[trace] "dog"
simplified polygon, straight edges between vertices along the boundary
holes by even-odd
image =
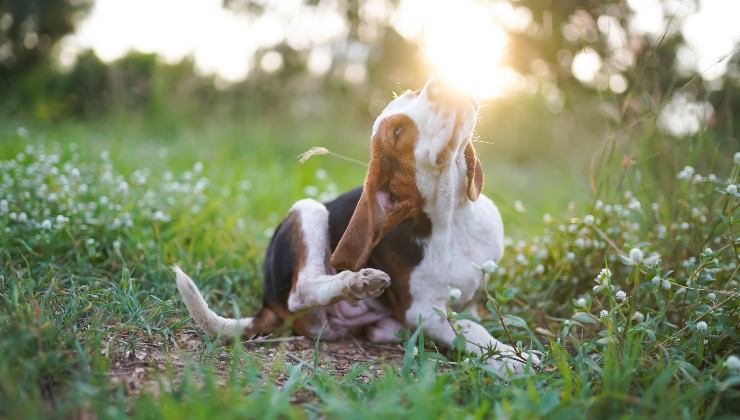
[[[421,324],[424,334],[450,349],[457,335],[463,333],[467,352],[479,355],[498,353],[499,357],[487,359],[487,366],[497,373],[508,374],[522,372],[527,364],[538,365],[537,355],[519,352],[495,339],[481,324],[469,319],[449,320],[445,308],[469,313],[476,320],[476,298],[485,288],[482,264],[489,260],[498,261],[503,255],[503,223],[496,205],[483,194],[484,172],[472,142],[479,106],[476,98],[459,92],[432,78],[420,90],[407,92],[393,99],[379,115],[372,126],[370,163],[363,186],[326,203],[305,199],[297,201],[274,232],[267,249],[263,267],[264,287],[263,307],[252,317],[237,319],[224,318],[211,311],[194,283],[180,268],[174,267],[177,286],[193,320],[209,334],[248,338],[268,334],[285,323],[290,323],[296,334],[330,340],[364,332],[371,342],[394,342],[401,327],[416,328]],[[451,290],[455,290],[456,299],[450,300]]]

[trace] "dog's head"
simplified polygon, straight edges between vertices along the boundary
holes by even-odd
[[[420,213],[425,203],[436,198],[440,190],[455,191],[464,191],[469,200],[477,200],[483,185],[483,171],[471,142],[471,137],[477,117],[478,103],[473,97],[455,91],[432,79],[420,91],[408,92],[392,100],[376,120],[373,126],[371,142],[371,158],[362,194],[351,220],[331,258],[331,265],[338,269],[358,270],[365,264],[372,250],[386,235],[403,221]],[[447,185],[438,181],[453,166],[459,168],[464,175],[460,180],[461,188],[448,182],[458,182],[455,178],[447,178]]]

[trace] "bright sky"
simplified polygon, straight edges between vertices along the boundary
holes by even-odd
[[[97,0],[90,15],[79,25],[77,33],[63,40],[60,58],[62,65],[71,65],[78,50],[91,47],[105,61],[115,60],[131,50],[159,53],[166,61],[175,62],[191,54],[199,71],[205,74],[215,74],[225,81],[237,81],[246,77],[252,65],[259,65],[266,71],[275,71],[282,66],[282,57],[276,53],[266,55],[259,64],[251,62],[254,52],[261,48],[268,48],[285,40],[293,48],[311,50],[308,65],[312,72],[322,74],[332,66],[331,46],[346,36],[348,29],[338,5],[323,0],[318,8],[305,8],[300,0],[265,1],[266,12],[257,18],[222,8],[222,0]],[[507,53],[508,38],[504,29],[525,31],[531,23],[531,15],[527,9],[505,2],[401,0],[398,10],[393,11],[386,0],[370,0],[363,3],[360,11],[365,20],[380,22],[388,19],[404,37],[421,40],[430,65],[430,73],[435,73],[461,88],[485,98],[499,97],[523,81],[521,76],[500,64]],[[635,14],[629,28],[657,39],[665,29],[666,17],[676,13],[682,18],[679,23],[687,44],[678,49],[679,69],[685,71],[703,71],[729,52],[740,42],[740,26],[735,22],[740,13],[740,0],[701,0],[698,12],[693,9],[693,2],[685,0],[627,0]],[[597,74],[602,65],[601,59],[590,51],[585,50],[573,60],[574,75],[585,83],[599,82]],[[365,76],[362,62],[367,53],[359,49],[353,57],[358,63],[346,66],[345,76],[349,81],[361,82]],[[615,75],[602,82],[616,91],[626,87],[626,82]],[[704,75],[705,79],[715,79],[726,71],[726,63],[720,63]],[[372,26],[363,31],[369,40],[373,35]]]

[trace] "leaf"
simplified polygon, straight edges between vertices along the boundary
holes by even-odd
[[[599,325],[599,320],[592,314],[584,312],[579,312],[575,314],[570,318],[581,323],[585,323]]]
[[[505,325],[510,326],[520,327],[525,329],[528,328],[526,321],[525,321],[519,317],[512,315],[504,315],[503,318]]]
[[[419,315],[419,323],[416,329],[412,335],[405,344],[405,353],[403,357],[402,376],[407,377],[409,374],[414,357],[414,348],[416,347],[418,338],[422,330],[423,326],[423,319]]]

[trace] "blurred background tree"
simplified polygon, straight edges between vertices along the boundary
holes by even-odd
[[[721,0],[509,0],[430,2],[414,0],[201,0],[184,3],[171,0],[44,0],[0,1],[0,114],[7,119],[39,122],[86,121],[138,118],[158,136],[200,126],[235,124],[242,133],[250,123],[283,131],[271,135],[291,140],[290,152],[320,142],[361,158],[366,144],[342,141],[341,137],[366,137],[368,124],[395,93],[420,87],[431,74],[438,74],[486,96],[478,130],[482,157],[496,162],[497,174],[507,174],[514,190],[532,189],[530,173],[546,174],[536,193],[546,197],[559,179],[581,180],[594,153],[608,145],[627,164],[636,158],[624,138],[640,138],[640,122],[651,121],[648,131],[659,127],[658,135],[681,139],[701,134],[715,138],[718,150],[737,150],[740,71],[737,48],[740,32],[731,17],[737,7]],[[543,204],[561,204],[587,190],[585,183]]]

